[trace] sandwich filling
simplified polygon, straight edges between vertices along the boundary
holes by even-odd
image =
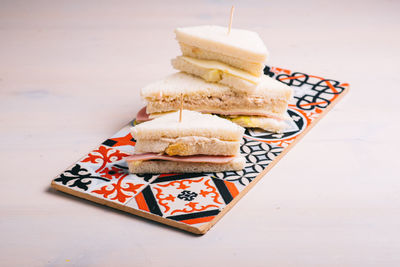
[[[202,163],[211,163],[222,164],[227,163],[233,160],[236,156],[214,156],[204,155],[182,156],[173,156],[165,155],[154,153],[144,153],[140,154],[134,154],[126,158],[126,161],[129,162],[135,161],[137,162],[155,160],[161,160],[181,162]]]
[[[259,128],[268,131],[276,133],[282,133],[288,126],[287,122],[285,120],[281,119],[276,119],[267,117],[257,116],[244,116],[240,115],[238,116],[223,116],[227,119],[243,127],[250,128]],[[291,118],[287,118],[288,121]]]
[[[230,87],[237,92],[245,94],[254,91],[257,87],[260,81],[261,81],[261,77],[257,77],[249,73],[239,69],[235,68],[223,63],[217,61],[207,60],[201,60],[183,56],[179,56],[171,61],[173,67],[178,70],[197,76],[208,82],[213,82],[222,84]]]
[[[287,110],[288,102],[282,99],[272,98],[265,96],[259,96],[255,95],[249,96],[241,96],[231,92],[224,95],[203,97],[199,95],[183,96],[183,104],[186,109],[202,112],[229,115],[247,115],[270,116],[282,118]],[[180,106],[180,97],[165,97],[161,99],[152,99],[146,98],[148,104],[147,107],[147,113],[169,112],[175,110],[179,110]]]
[[[178,65],[173,62],[184,62],[190,65],[198,67],[206,70],[202,76],[203,79],[209,82],[219,82],[222,78],[222,74],[225,74],[239,78],[244,80],[255,85],[257,85],[260,81],[260,77],[255,76],[249,73],[237,68],[235,68],[219,61],[211,60],[198,59],[184,56],[179,56],[172,61],[173,66]]]
[[[265,67],[263,62],[253,62],[242,59],[235,57],[215,52],[194,46],[186,44],[186,43],[179,42],[180,47],[183,55],[188,57],[205,60],[211,60],[216,61],[223,62],[233,67],[246,71],[255,76],[260,77],[263,73],[264,67]]]
[[[185,136],[187,137],[171,138],[162,138],[158,140],[149,140],[143,139],[137,140],[135,147],[135,151],[140,153],[142,152],[146,152],[161,153],[171,156],[206,155],[233,155],[238,153],[240,146],[239,141],[228,141],[222,140],[215,138],[210,138],[198,136]]]

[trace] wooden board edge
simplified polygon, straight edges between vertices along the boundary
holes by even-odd
[[[51,187],[59,191],[84,199],[106,206],[113,208],[135,215],[160,223],[173,227],[195,234],[200,235],[205,234],[199,228],[192,226],[176,221],[146,212],[120,204],[103,199],[92,196],[87,193],[80,192],[58,184],[53,180],[51,183]]]

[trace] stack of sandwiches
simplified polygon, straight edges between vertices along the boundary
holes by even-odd
[[[135,173],[166,173],[209,172],[218,172],[232,170],[240,170],[244,168],[245,161],[244,157],[239,154],[240,144],[244,131],[243,128],[232,122],[214,115],[200,113],[195,111],[183,110],[181,116],[183,120],[179,121],[179,112],[174,112],[140,124],[135,126],[132,130],[132,135],[136,140],[135,153],[126,159],[130,172]]]
[[[228,28],[216,26],[183,27],[174,30],[183,55],[172,59],[172,66],[179,71],[141,89],[141,94],[147,106],[140,111],[136,118],[137,125],[132,129],[132,135],[136,139],[135,154],[126,159],[131,173],[160,173],[215,172],[244,169],[245,160],[239,153],[239,147],[244,131],[242,127],[261,128],[268,131],[281,133],[286,127],[288,101],[292,98],[292,89],[286,85],[267,76],[263,72],[268,54],[267,49],[257,33],[245,30],[231,29],[228,35]],[[178,118],[179,108],[181,110],[182,122]],[[186,109],[182,113],[182,106]]]
[[[147,108],[138,113],[137,122],[149,120],[166,113],[178,110],[180,103],[179,98],[183,93],[183,104],[186,109],[207,113],[217,114],[244,127],[261,128],[265,130],[280,133],[287,127],[287,111],[288,103],[292,96],[292,89],[288,86],[265,75],[263,71],[268,54],[267,49],[257,33],[245,30],[233,29],[227,34],[228,28],[217,26],[199,26],[195,27],[176,28],[175,33],[183,54],[172,60],[172,66],[180,72],[148,85],[141,90],[141,94],[147,104]]]

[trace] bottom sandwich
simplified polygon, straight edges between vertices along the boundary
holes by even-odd
[[[181,122],[179,112],[173,112],[135,126],[132,130],[132,135],[136,141],[135,152],[136,153],[126,158],[131,173],[185,173],[208,172],[234,171],[243,169],[245,164],[245,158],[239,154],[240,143],[244,132],[243,128],[232,122],[214,115],[200,113],[195,111],[183,110],[181,116]]]

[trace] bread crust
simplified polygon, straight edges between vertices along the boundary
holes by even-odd
[[[245,166],[245,158],[242,156],[237,156],[231,161],[227,163],[222,164],[210,163],[202,163],[180,162],[168,161],[160,160],[134,161],[128,162],[129,171],[132,173],[136,173],[140,174],[147,173],[194,173],[211,172],[234,171],[242,170]]]

